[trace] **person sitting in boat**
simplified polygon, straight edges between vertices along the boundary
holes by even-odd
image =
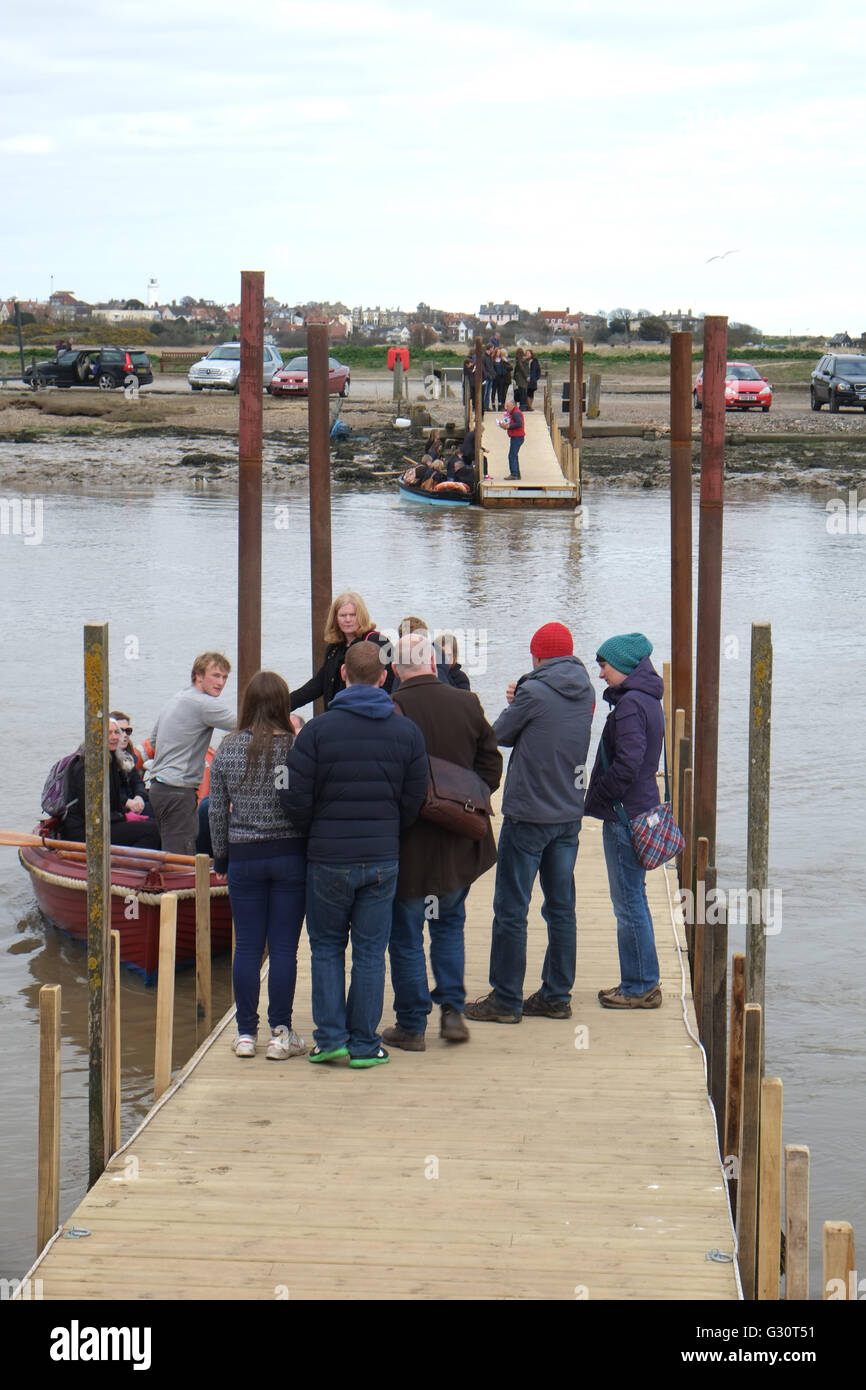
[[[116,720],[109,719],[108,742],[108,775],[110,818],[110,840],[112,844],[130,845],[160,849],[159,829],[155,820],[138,818],[144,813],[144,800],[138,793],[130,794],[134,789],[130,784],[117,754],[121,738],[120,728]],[[84,747],[83,743],[79,750],[80,757],[72,764],[69,780],[70,803],[58,833],[58,838],[82,843],[86,838],[85,805],[85,768]],[[137,819],[127,820],[127,813],[134,815]]]
[[[133,728],[130,717],[122,711],[116,710],[110,712],[110,719],[116,720],[120,728],[121,736],[119,747],[120,761],[125,762],[125,755],[130,755],[138,772],[143,776],[145,759],[145,754],[141,748],[136,747],[132,741]]]
[[[441,459],[443,455],[443,446],[438,429],[434,429],[431,434],[426,444],[425,457],[428,457],[432,461]]]
[[[388,639],[376,630],[363,599],[355,591],[345,591],[335,597],[330,607],[324,630],[326,646],[325,660],[317,672],[302,686],[291,693],[292,711],[322,697],[325,711],[338,692],[346,688],[341,672],[348,648],[356,642],[365,640],[377,643],[382,649],[389,646]],[[389,669],[384,689],[389,693],[393,682],[393,674]]]
[[[448,481],[455,481],[463,483],[471,490],[475,484],[475,470],[473,465],[465,460],[459,453],[455,453],[449,458],[446,468],[446,477]]]

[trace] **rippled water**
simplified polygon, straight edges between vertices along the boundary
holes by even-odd
[[[744,886],[750,623],[769,618],[774,639],[771,885],[783,900],[782,931],[768,940],[767,1071],[785,1082],[785,1142],[809,1144],[812,1156],[813,1285],[819,1287],[820,1222],[845,1218],[864,1230],[862,1159],[866,1137],[866,1079],[863,1064],[864,982],[860,877],[866,760],[860,722],[864,660],[860,644],[866,569],[866,536],[828,534],[822,499],[792,495],[730,503],[726,513],[718,843],[720,886]],[[206,647],[235,652],[236,548],[234,497],[228,492],[177,491],[162,495],[105,490],[45,497],[42,544],[25,546],[22,536],[0,535],[0,578],[5,632],[4,717],[0,733],[3,826],[29,830],[37,819],[39,791],[50,763],[80,741],[83,704],[82,624],[91,619],[111,624],[111,700],[132,715],[137,737],[144,734],[164,701],[187,680],[192,655]],[[587,665],[605,636],[638,629],[651,635],[658,664],[669,655],[667,499],[656,492],[589,491],[587,525],[577,530],[570,514],[454,512],[336,488],[333,503],[333,588],[359,588],[378,626],[391,627],[406,613],[421,613],[432,626],[476,633],[482,660],[471,681],[492,718],[500,711],[505,685],[529,666],[528,642],[537,625],[554,618],[568,622]],[[44,982],[64,985],[63,1216],[81,1198],[86,1180],[86,989],[83,950],[42,921],[14,850],[0,850],[0,1047],[6,1060],[0,1085],[3,1125],[0,1140],[0,1277],[21,1274],[34,1257],[38,988]],[[310,674],[309,567],[305,488],[265,494],[263,661],[297,684]],[[124,1132],[128,1134],[151,1094],[154,996],[124,970]],[[192,1051],[192,975],[178,977],[176,1061]],[[217,1007],[229,1005],[226,965],[218,967]],[[743,949],[743,929],[731,928],[731,948]]]

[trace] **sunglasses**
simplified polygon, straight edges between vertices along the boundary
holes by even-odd
[[[132,726],[127,727],[123,726],[118,726],[121,733],[129,735],[134,731]]]

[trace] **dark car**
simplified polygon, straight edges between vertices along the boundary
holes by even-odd
[[[827,403],[831,413],[836,413],[843,406],[861,407],[866,412],[866,355],[849,355],[825,354],[811,374],[810,398],[812,411],[818,411]]]
[[[97,347],[59,352],[55,359],[38,362],[33,366],[25,368],[24,381],[32,387],[53,385],[62,388],[77,386],[95,386],[103,390],[109,390],[139,381],[131,355],[127,350],[114,347]]]
[[[132,361],[133,372],[138,379],[140,385],[152,384],[153,378],[152,363],[147,353],[141,350],[126,349]]]

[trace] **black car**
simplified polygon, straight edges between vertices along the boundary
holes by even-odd
[[[126,350],[111,346],[60,351],[55,359],[38,362],[33,366],[25,368],[24,381],[32,387],[54,385],[61,388],[76,386],[95,386],[105,391],[140,381],[131,354]]]
[[[153,383],[153,373],[151,360],[146,352],[139,350],[127,349],[132,362],[132,368],[141,386]]]
[[[841,406],[861,407],[866,412],[866,356],[827,354],[820,361],[811,374],[810,398],[812,411],[819,411],[826,402],[832,414],[838,411]]]

